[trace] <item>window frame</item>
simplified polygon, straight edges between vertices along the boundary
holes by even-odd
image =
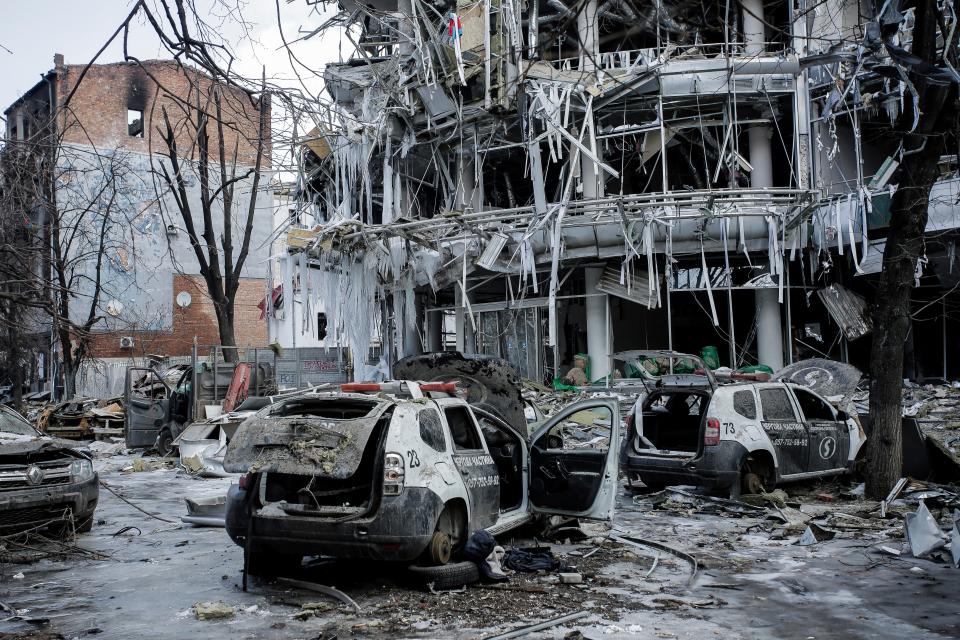
[[[791,397],[789,389],[785,386],[774,386],[759,389],[760,408],[763,421],[770,422],[802,422],[797,414],[797,409],[794,405],[794,401]],[[764,400],[764,392],[780,392],[784,394],[787,404],[790,408],[793,417],[785,418],[772,418],[767,416]]]
[[[468,406],[457,404],[443,406],[443,418],[446,423],[452,447],[454,453],[485,451],[484,440],[476,419]],[[472,434],[476,441],[477,446],[473,448],[464,448],[459,445],[451,427],[451,422],[447,413],[452,411],[462,411],[469,419],[469,424],[472,425]]]
[[[448,429],[444,429],[443,418],[441,418],[440,412],[434,407],[425,407],[417,412],[418,431],[421,441],[432,450],[441,453],[445,453],[449,451],[452,443],[452,434],[448,441],[447,434]],[[430,441],[424,436],[422,417],[428,412],[433,413],[436,418],[440,438],[443,442],[443,448],[439,449]]]
[[[734,390],[731,396],[731,402],[734,412],[739,416],[748,420],[757,420],[758,416],[757,396],[752,388],[746,388]],[[739,410],[737,404],[737,398],[738,394],[748,394],[751,400],[752,410],[752,415],[747,415]]]
[[[802,388],[793,388],[792,390],[796,399],[797,406],[805,421],[813,421],[836,422],[838,417],[832,406],[825,400],[821,398],[808,389],[806,389]],[[831,418],[808,417],[801,401],[801,394],[807,394],[809,397],[818,402],[829,411]]]

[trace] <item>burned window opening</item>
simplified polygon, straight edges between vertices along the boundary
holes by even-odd
[[[139,109],[133,109],[127,108],[127,120],[128,136],[139,138],[144,138],[143,110]]]

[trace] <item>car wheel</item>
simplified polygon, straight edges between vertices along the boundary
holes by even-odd
[[[480,577],[478,567],[472,562],[467,561],[428,567],[414,565],[409,567],[409,572],[422,587],[437,590],[455,589],[478,581]]]
[[[157,446],[157,450],[160,456],[167,456],[172,451],[173,445],[173,437],[171,432],[167,429],[163,429],[158,437]]]
[[[435,531],[427,548],[427,557],[431,564],[436,566],[445,565],[450,561],[452,554],[452,544],[449,535],[443,531]]]
[[[746,456],[741,464],[739,488],[741,493],[746,494],[758,494],[772,491],[775,484],[775,480],[774,475],[768,464],[762,459],[756,460],[750,456]]]
[[[267,552],[250,549],[247,558],[247,572],[249,576],[264,577],[270,577],[295,575],[301,567],[303,559],[302,555]]]

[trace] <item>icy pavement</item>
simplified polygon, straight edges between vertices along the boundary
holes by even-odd
[[[360,614],[324,596],[279,584],[252,581],[248,593],[241,591],[242,551],[219,529],[178,524],[185,511],[183,499],[222,495],[230,480],[193,478],[179,469],[121,472],[132,465],[129,455],[97,460],[102,480],[141,508],[173,523],[150,518],[103,489],[93,532],[77,539],[86,553],[50,556],[31,564],[2,564],[0,600],[24,618],[48,618],[46,627],[21,621],[0,622],[0,632],[24,632],[38,628],[70,638],[295,638],[370,637],[467,638],[482,637],[573,612],[588,611],[585,617],[526,637],[537,638],[932,638],[960,636],[960,571],[945,563],[881,554],[877,546],[902,547],[896,519],[878,528],[843,532],[834,539],[806,547],[793,545],[800,533],[796,527],[785,531],[760,518],[706,514],[692,506],[653,509],[649,500],[622,495],[613,533],[660,542],[694,555],[701,566],[695,583],[689,587],[690,566],[676,556],[598,538],[551,545],[556,555],[584,575],[583,585],[559,585],[557,575],[516,574],[504,585],[474,585],[461,592],[429,593],[408,588],[401,570],[374,564],[346,563],[308,567],[300,578],[341,588],[364,609]],[[223,602],[235,611],[226,619],[198,620],[192,607],[199,602]],[[803,505],[810,511],[844,510],[852,503]],[[604,530],[590,526],[589,535],[602,535]],[[501,538],[504,545],[530,542]]]

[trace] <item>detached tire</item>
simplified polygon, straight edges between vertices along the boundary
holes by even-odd
[[[444,590],[455,589],[479,581],[480,575],[477,566],[473,562],[465,561],[438,566],[423,566],[411,565],[409,570],[415,581],[424,589],[428,589],[431,584],[434,590]]]

